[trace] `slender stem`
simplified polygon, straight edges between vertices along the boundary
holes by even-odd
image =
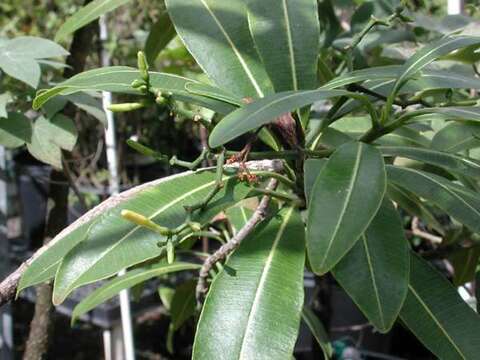
[[[260,194],[267,195],[285,201],[293,203],[300,205],[299,206],[303,204],[303,202],[300,198],[295,195],[289,194],[282,192],[272,190],[256,188],[255,187],[254,191]]]
[[[207,195],[204,199],[196,204],[189,206],[185,206],[185,210],[190,214],[196,210],[203,211],[208,204],[220,190],[224,186],[223,179],[223,167],[225,163],[225,151],[222,151],[219,155],[217,159],[216,172],[216,177],[215,184],[211,191]]]
[[[295,182],[284,176],[280,174],[274,172],[264,171],[259,171],[261,172],[256,172],[255,175],[259,177],[267,177],[276,179],[290,188],[294,189],[296,186]]]
[[[205,295],[208,290],[207,279],[210,272],[216,263],[223,260],[238,247],[244,238],[245,238],[253,231],[257,224],[261,222],[266,216],[268,207],[270,200],[270,196],[265,195],[262,199],[251,217],[243,227],[228,242],[223,245],[214,253],[206,259],[199,273],[199,278],[196,289],[196,298],[199,305],[202,303]],[[267,186],[266,190],[274,190],[277,185],[277,180],[272,179]]]
[[[200,166],[202,163],[207,157],[210,151],[206,148],[204,148],[201,153],[193,162],[189,162],[180,160],[175,156],[172,157],[169,162],[171,166],[178,166],[186,168],[190,170],[193,170]]]

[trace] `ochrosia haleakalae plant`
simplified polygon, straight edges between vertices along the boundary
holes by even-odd
[[[108,282],[83,301],[74,312],[76,318],[125,288],[168,273],[200,269],[196,295],[202,305],[193,350],[193,359],[291,359],[302,315],[329,357],[331,352],[320,331],[321,324],[309,308],[304,308],[303,275],[306,269],[321,277],[330,272],[376,329],[387,333],[399,319],[438,357],[448,359],[474,359],[480,351],[480,319],[445,278],[416,251],[406,238],[399,208],[421,219],[429,229],[447,237],[437,215],[462,228],[463,238],[473,239],[480,229],[479,162],[466,155],[475,142],[464,143],[458,134],[473,139],[480,112],[466,90],[480,88],[479,79],[430,67],[437,59],[480,46],[479,36],[453,35],[436,39],[418,50],[402,64],[353,70],[356,49],[371,29],[409,20],[400,8],[383,20],[373,18],[341,51],[345,67],[332,71],[322,54],[317,0],[166,0],[167,9],[177,33],[212,83],[204,83],[175,75],[150,71],[141,52],[138,69],[119,66],[87,71],[37,95],[34,105],[37,109],[53,97],[86,90],[102,90],[138,94],[139,102],[113,105],[112,110],[125,111],[151,105],[170,106],[180,101],[211,110],[191,113],[209,132],[208,146],[192,164],[173,158],[171,163],[193,170],[143,185],[107,200],[59,234],[45,252],[36,255],[21,279],[19,290],[54,278],[53,303],[59,304],[77,287],[111,277],[126,268],[127,273]],[[212,218],[223,211],[232,227],[231,237],[202,264],[182,261],[187,240],[219,235],[208,231]],[[479,257],[472,242],[460,243],[458,239],[443,245]],[[147,155],[159,157],[155,151],[133,141],[131,145]],[[313,103],[331,104],[325,114],[310,110]],[[196,169],[205,158],[216,162],[216,168]],[[243,206],[246,198],[259,198],[256,209]],[[232,140],[245,144],[241,151],[232,151]],[[217,274],[215,265],[226,259],[226,264]],[[195,291],[194,282],[183,293]],[[447,94],[441,102],[435,94]]]

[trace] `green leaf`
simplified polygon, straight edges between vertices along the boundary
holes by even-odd
[[[340,96],[359,96],[342,90],[311,90],[309,91],[285,92],[272,95],[256,101],[241,108],[231,113],[219,122],[212,132],[209,138],[209,145],[213,148],[220,146],[235,138],[261,126],[272,122],[279,116],[319,100],[323,100]]]
[[[68,118],[61,114],[57,114],[54,118],[50,119],[41,116],[34,122],[31,140],[27,144],[27,148],[32,155],[39,160],[58,168],[62,168],[62,159],[61,149],[72,151],[77,139],[77,134],[75,126],[71,119]]]
[[[167,311],[170,311],[172,298],[175,290],[173,288],[166,286],[160,286],[158,289],[158,293],[162,302],[163,305]]]
[[[159,16],[158,20],[153,24],[146,41],[145,46],[145,55],[148,63],[153,64],[161,51],[163,50],[174,37],[176,33],[173,25],[167,12],[163,11]]]
[[[449,124],[435,133],[432,139],[432,148],[443,151],[454,153],[473,148],[480,147],[480,124],[474,123],[458,123],[454,122]]]
[[[67,99],[80,109],[84,111],[95,118],[106,128],[107,124],[106,114],[102,104],[101,100],[90,95],[84,92],[80,92],[78,93],[72,94],[65,97]]]
[[[25,288],[48,280],[63,258],[78,244],[85,240],[86,243],[76,248],[63,263],[63,270],[71,263],[75,268],[71,281],[78,277],[78,282],[93,282],[100,278],[106,278],[129,266],[157,256],[163,251],[156,243],[163,238],[148,230],[138,227],[120,217],[121,209],[132,210],[151,217],[153,221],[165,226],[175,226],[183,222],[186,216],[183,206],[202,200],[215,184],[215,172],[205,170],[200,172],[186,172],[147,183],[110,198],[87,213],[56,236],[52,241],[52,245],[29,266],[20,280],[19,291]],[[234,175],[228,175],[223,190],[211,201],[211,206],[198,220],[205,221],[230,205],[250,195],[251,189],[242,183],[238,184]],[[69,284],[66,278],[63,284],[57,284],[57,288],[74,288],[76,283]],[[75,265],[76,260],[80,261],[84,255],[89,261],[78,268]],[[67,270],[66,274],[59,273],[59,279],[69,275]],[[99,223],[98,229],[91,229],[92,225]]]
[[[252,210],[243,206],[235,206],[226,210],[226,215],[229,221],[232,228],[233,233],[235,234],[247,223],[253,212]]]
[[[480,246],[475,246],[470,248],[463,248],[458,250],[451,253],[449,259],[454,269],[453,283],[455,287],[461,286],[466,283],[474,280],[477,267],[480,256]]]
[[[180,262],[169,264],[161,263],[148,268],[141,268],[130,271],[123,275],[114,278],[100,287],[96,289],[85,298],[74,308],[71,320],[72,324],[81,316],[99,305],[115,296],[122,290],[127,289],[144,282],[152,278],[158,277],[169,273],[188,270],[194,270],[200,268],[199,264],[195,264]]]
[[[63,56],[68,55],[67,51],[57,44],[49,40],[36,37],[22,36],[0,43],[0,69],[10,76],[24,82],[34,88],[37,88],[41,75],[40,65],[38,60],[46,58]]]
[[[326,331],[323,325],[317,317],[310,308],[304,306],[302,310],[302,319],[308,327],[315,338],[317,342],[321,348],[324,356],[324,359],[328,360],[333,358],[334,352],[333,348],[331,344]]]
[[[120,6],[129,2],[131,0],[93,0],[93,1],[81,8],[73,15],[67,19],[57,32],[55,36],[55,41],[65,40],[69,34],[73,34],[77,30],[83,27],[106,13],[114,10]]]
[[[329,82],[321,87],[324,89],[333,89],[344,86],[349,85],[353,83],[363,82],[367,80],[375,79],[376,81],[383,80],[388,80],[395,79],[399,74],[401,70],[401,66],[397,65],[390,65],[384,66],[375,67],[352,71],[337,77],[333,79]]]
[[[32,133],[32,124],[29,118],[21,113],[17,112],[9,112],[6,118],[0,116],[0,144],[8,148],[13,148],[21,146],[26,143],[31,141]]]
[[[284,0],[280,1],[272,0],[264,0],[262,1],[249,1],[248,6],[248,19],[254,42],[267,72],[274,86],[276,92],[292,90],[311,89],[317,87],[317,68],[320,40],[320,29],[317,4],[317,0]]]
[[[26,59],[42,59],[67,56],[70,53],[61,46],[50,40],[37,37],[27,36],[21,36],[12,39],[0,45],[0,55],[9,57],[14,60],[19,58]]]
[[[167,8],[178,34],[199,65],[212,80],[220,87],[228,90],[241,97],[261,97],[271,92],[271,84],[267,74],[259,59],[249,32],[246,4],[244,0],[166,0]]]
[[[40,79],[41,75],[41,71],[40,67],[36,61],[32,59],[24,58],[12,58],[0,53],[0,69],[8,75],[29,85],[34,89],[38,86]]]
[[[196,307],[195,292],[196,285],[196,281],[197,280],[193,279],[180,285],[176,288],[172,299],[170,311],[171,321],[172,326],[174,331],[178,330],[190,317],[194,315]]]
[[[480,350],[480,340],[471,336],[480,332],[480,318],[461,298],[453,286],[424,260],[415,254],[411,256],[411,274],[408,294],[400,315],[403,322],[413,333],[433,354],[442,359],[476,359]]]
[[[352,142],[343,145],[336,150],[318,175],[311,192],[307,224],[307,251],[310,263],[314,272],[321,275],[331,270],[354,245],[374,217],[381,204],[386,188],[386,178],[383,160],[379,151],[373,147],[362,143]]]
[[[461,186],[455,184],[439,176],[429,173],[414,169],[386,165],[388,181],[408,190],[416,195],[429,201],[437,206],[448,214],[475,231],[480,231],[480,199],[476,193]]]
[[[423,220],[428,226],[434,229],[440,234],[444,235],[444,230],[441,225],[427,206],[416,196],[410,192],[392,183],[388,183],[387,188],[387,196],[400,206],[404,210],[411,215],[416,216]]]
[[[48,90],[38,92],[33,104],[34,109],[38,109],[46,102],[53,97],[59,95],[67,95],[83,91],[107,91],[117,93],[128,93],[142,95],[139,91],[132,88],[131,83],[135,80],[140,78],[140,74],[137,69],[123,66],[114,66],[90,70],[76,75]],[[227,114],[235,108],[232,105],[192,94],[185,90],[186,83],[197,83],[196,81],[172,74],[153,72],[149,72],[151,87],[166,92],[172,92],[174,100],[186,101],[206,107],[223,114]]]
[[[370,322],[381,332],[388,332],[395,322],[407,294],[409,274],[409,246],[404,234],[402,220],[390,200],[385,199],[376,215],[365,232],[356,243],[354,247],[348,252],[332,270],[334,277],[358,306]]]
[[[415,92],[434,89],[450,88],[453,89],[480,89],[480,79],[472,76],[468,76],[450,71],[440,70],[424,69],[416,76],[408,82],[404,88],[400,92],[401,94],[407,92]]]
[[[198,83],[185,83],[185,89],[190,93],[199,95],[214,99],[234,105],[238,107],[245,105],[245,102],[240,98],[232,94],[227,91],[214,86],[208,84]]]
[[[413,119],[417,116],[428,114],[437,114],[442,116],[442,118],[452,120],[461,120],[480,121],[480,107],[467,106],[465,107],[450,107],[428,108],[417,110],[407,114],[408,118],[412,118]],[[431,120],[428,116],[426,120]]]
[[[451,37],[446,37],[425,46],[418,51],[402,65],[402,70],[394,86],[394,91],[403,85],[408,80],[420,70],[441,56],[448,54],[457,49],[480,43],[480,37],[470,36],[453,36]]]
[[[39,123],[38,119],[34,127],[34,131],[40,131],[39,136],[44,136],[44,142],[49,142],[65,150],[69,151],[73,150],[77,140],[78,134],[74,122],[69,118],[61,114],[57,114],[51,119],[43,119]]]
[[[183,207],[203,200],[211,190],[215,183],[215,176],[214,171],[205,171],[189,176],[180,176],[172,181],[167,181],[142,192],[128,201],[105,211],[89,228],[86,238],[73,248],[63,259],[56,275],[54,287],[53,301],[57,304],[61,303],[71,291],[80,286],[94,282],[113,275],[123,269],[137,264],[165,253],[165,246],[158,246],[159,241],[165,242],[166,238],[146,228],[136,226],[120,216],[121,210],[126,209],[138,212],[164,227],[174,228],[184,223],[189,216]],[[235,173],[224,177],[225,185],[222,189],[212,200],[209,207],[200,214],[196,214],[192,220],[204,223],[228,206],[254,194],[253,188],[239,182]]]
[[[438,166],[453,172],[476,178],[480,178],[480,164],[475,160],[465,157],[459,156],[449,153],[435,150],[419,148],[407,147],[384,146],[379,148],[383,155],[392,156],[399,156],[423,162],[432,165]]]
[[[327,159],[315,159],[309,158],[304,163],[304,187],[305,197],[308,204],[310,201],[310,195],[316,179],[321,170],[327,162]]]
[[[27,144],[27,148],[32,155],[39,160],[58,168],[62,168],[61,157],[62,159],[61,149],[72,151],[77,139],[77,132],[73,121],[61,114],[57,114],[51,120],[41,116],[34,123],[31,139]]]
[[[227,261],[228,267],[235,270],[235,276],[223,271],[214,279],[204,305],[199,321],[194,343],[192,359],[224,360],[233,359],[291,359],[298,332],[303,301],[304,241],[304,228],[299,213],[292,208],[286,208],[257,226],[253,232],[243,240],[239,248]]]

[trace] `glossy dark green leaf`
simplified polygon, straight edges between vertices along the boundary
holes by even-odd
[[[411,92],[415,92],[425,90],[448,88],[457,89],[480,89],[480,79],[451,71],[427,69],[424,69],[416,76],[408,82],[400,92],[400,93]]]
[[[32,124],[31,120],[21,113],[17,112],[9,112],[6,118],[0,117],[0,145],[4,146],[8,148],[13,148],[21,146],[26,143],[31,141],[32,133]]]
[[[440,359],[476,359],[480,350],[480,338],[471,335],[480,332],[480,318],[461,298],[454,287],[436,270],[424,260],[415,254],[411,256],[411,274],[408,294],[400,314],[402,321],[427,348]]]
[[[425,46],[418,51],[411,57],[408,59],[402,67],[401,73],[398,78],[395,87],[396,90],[406,82],[409,79],[419,71],[432,62],[441,56],[448,54],[457,49],[480,43],[480,37],[470,36],[452,36],[443,38]]]
[[[454,286],[461,286],[468,282],[474,281],[476,271],[480,256],[480,246],[473,246],[475,247],[458,249],[457,251],[452,252],[449,258],[454,270],[453,282]]]
[[[127,93],[140,95],[140,92],[131,87],[131,83],[135,80],[140,78],[140,74],[137,69],[123,66],[113,66],[86,71],[70,78],[54,87],[45,91],[38,92],[33,104],[34,109],[38,109],[46,102],[53,97],[59,95],[67,95],[83,91],[107,91],[117,93]],[[152,87],[168,93],[171,92],[175,100],[185,101],[209,108],[219,113],[226,114],[233,110],[235,107],[229,104],[189,93],[185,88],[186,83],[197,83],[196,81],[173,74],[150,72],[150,83]]]
[[[311,309],[305,306],[304,305],[302,312],[302,319],[308,327],[318,343],[322,350],[325,360],[333,358],[334,351],[327,334],[327,332],[323,325]]]
[[[480,231],[480,197],[474,192],[468,189],[453,183],[442,177],[422,171],[414,169],[387,165],[387,173],[389,182],[393,183],[412,192],[418,196],[427,200],[437,206],[448,214],[475,231]]]
[[[304,164],[304,186],[305,198],[309,204],[311,191],[314,185],[315,181],[321,170],[327,162],[327,159],[307,159]]]
[[[196,333],[192,358],[196,360],[203,359],[213,360],[244,359],[291,359],[298,332],[303,301],[303,276],[305,256],[304,247],[304,227],[298,212],[292,208],[287,208],[261,223],[241,244],[239,249],[229,258],[226,265],[235,270],[235,275],[223,271],[214,279],[204,305]]]
[[[106,209],[89,227],[87,237],[65,255],[57,272],[55,279],[53,299],[54,303],[61,303],[70,292],[80,286],[91,283],[110,276],[128,267],[156,257],[165,252],[165,246],[158,246],[158,241],[165,241],[166,238],[148,229],[140,227],[124,219],[120,215],[122,208],[135,211],[151,219],[162,226],[173,228],[185,222],[188,216],[183,206],[194,204],[204,199],[215,184],[215,174],[213,170],[177,176],[152,184],[149,188],[138,193],[141,186],[132,191],[138,196],[133,196],[127,201],[115,206],[113,201],[110,209]],[[241,200],[246,197],[255,195],[253,189],[247,185],[239,182],[235,174],[225,175],[225,185],[222,189],[212,200],[209,207],[204,212],[195,215],[193,220],[204,223],[225,208]]]
[[[222,101],[237,106],[242,106],[246,103],[240,98],[232,94],[227,91],[211,85],[200,83],[188,83],[184,86],[186,90],[191,93]]]
[[[454,122],[447,125],[434,134],[432,141],[432,148],[443,151],[454,153],[473,148],[480,147],[480,124],[472,123],[460,123]]]
[[[375,67],[352,71],[337,77],[332,80],[326,84],[322,86],[322,88],[329,89],[333,89],[355,83],[363,82],[367,80],[375,79],[376,81],[383,80],[391,80],[396,78],[399,74],[401,70],[401,66],[397,65],[389,65],[387,66],[383,66]]]
[[[451,107],[427,108],[415,111],[408,114],[408,117],[413,119],[417,116],[421,116],[427,114],[435,114],[440,115],[443,119],[459,120],[480,121],[480,107],[476,106],[466,106],[464,107]]]
[[[235,206],[226,210],[225,212],[231,226],[233,234],[235,234],[247,223],[253,212],[252,210],[243,206]]]
[[[384,163],[379,151],[373,147],[362,143],[353,142],[342,145],[334,152],[318,176],[311,191],[307,225],[307,251],[310,263],[315,273],[323,274],[331,270],[354,245],[372,220],[380,206],[386,189],[386,179]]]
[[[173,331],[178,330],[190,317],[194,315],[196,307],[195,290],[197,281],[193,279],[177,286],[173,295],[170,308],[171,324]]]
[[[387,193],[388,197],[396,203],[401,208],[411,215],[416,216],[424,221],[427,226],[432,228],[440,234],[444,235],[444,230],[443,228],[430,209],[415,195],[407,190],[396,185],[390,182],[387,186]]]
[[[446,152],[428,149],[407,147],[384,146],[379,148],[382,154],[389,156],[397,156],[404,157],[444,168],[455,173],[457,173],[476,178],[480,178],[480,164],[476,160],[465,157],[459,156]]]
[[[311,90],[309,91],[285,92],[272,95],[256,101],[237,110],[227,116],[215,127],[210,136],[209,141],[209,145],[214,148],[224,144],[247,132],[274,121],[279,116],[285,113],[290,112],[312,103],[318,100],[328,99],[333,97],[353,95],[351,93],[340,90]]]
[[[166,5],[177,32],[189,51],[206,74],[220,87],[228,90],[241,97],[262,97],[271,91],[271,84],[267,74],[257,54],[249,31],[247,13],[246,2],[242,0],[167,0]]]
[[[390,200],[385,199],[377,214],[355,245],[340,261],[332,270],[334,277],[358,306],[370,322],[381,332],[388,332],[393,325],[398,315],[407,294],[410,261],[409,246],[404,234],[402,220]]]
[[[55,41],[65,40],[68,35],[73,34],[76,30],[81,28],[104,14],[114,10],[120,6],[130,2],[130,0],[94,0],[89,3],[80,9],[67,19],[57,32],[55,36]]]
[[[162,239],[159,235],[124,220],[120,215],[122,208],[136,211],[146,216],[150,215],[153,220],[165,226],[175,226],[183,222],[186,216],[183,206],[192,204],[204,198],[214,185],[216,175],[211,171],[204,171],[196,173],[187,172],[158,180],[139,186],[107,200],[87,213],[60,233],[52,240],[53,245],[33,262],[25,272],[20,281],[19,290],[48,280],[55,272],[63,258],[70,253],[61,266],[65,270],[58,273],[57,293],[61,294],[59,302],[74,288],[112,275],[129,266],[160,255],[162,249],[157,246],[157,242]],[[251,189],[243,184],[238,184],[234,175],[227,175],[224,189],[214,198],[211,207],[197,220],[206,221],[223,209],[250,195]],[[86,243],[71,250],[83,241]],[[69,274],[70,266],[75,270]]]
[[[320,28],[317,14],[318,10],[316,0],[265,0],[261,1],[249,1],[248,6],[248,19],[254,42],[276,92],[292,90],[311,89],[317,87],[317,60],[319,52],[320,38]]]
[[[158,56],[158,55],[168,44],[174,37],[176,33],[173,25],[167,12],[163,11],[159,16],[156,22],[152,26],[151,28],[145,44],[145,55],[148,63],[153,64]]]
[[[71,322],[74,323],[79,317],[93,309],[99,305],[115,296],[121,291],[142,283],[150,279],[166,274],[174,272],[198,269],[201,265],[181,262],[171,264],[161,263],[148,268],[140,268],[130,271],[123,275],[114,278],[105,284],[96,289],[80,302],[73,310]]]

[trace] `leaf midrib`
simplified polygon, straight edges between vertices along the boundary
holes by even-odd
[[[285,22],[287,38],[287,44],[288,44],[290,64],[292,75],[293,89],[298,91],[298,82],[296,70],[295,56],[293,46],[293,42],[292,38],[291,27],[288,10],[287,4],[287,0],[282,0],[283,12]]]
[[[398,77],[397,84],[398,84],[402,81],[407,77],[412,75],[414,75],[409,73],[413,68],[417,66],[417,64],[421,62],[430,55],[443,47],[450,45],[451,43],[456,41],[460,39],[458,38],[454,38],[449,41],[439,46],[432,49],[428,52],[415,61],[410,65],[407,68],[399,78]]]
[[[91,265],[88,270],[82,273],[74,280],[69,282],[71,285],[64,291],[61,293],[68,294],[77,285],[77,281],[83,277],[87,273],[101,260],[124,241],[132,234],[136,231],[142,227],[140,226],[136,226],[126,234],[120,239],[105,250]],[[188,192],[179,197],[165,205],[151,215],[146,218],[152,219],[176,204],[181,201],[197,192],[209,187],[215,184],[214,180]],[[229,179],[234,176],[228,176],[224,178],[224,181]],[[64,295],[61,296],[64,298]]]
[[[361,156],[362,144],[358,142],[358,148],[357,153],[355,159],[355,163],[347,190],[347,194],[340,213],[338,219],[324,255],[321,263],[319,268],[323,268],[325,262],[329,256],[330,251],[334,240],[335,239],[340,228],[340,224],[342,223],[352,195],[352,191],[356,182],[358,175],[359,165],[360,167]]]
[[[124,284],[128,284],[133,280],[137,281],[137,279],[149,279],[155,276],[158,276],[173,272],[180,271],[192,270],[196,269],[201,266],[196,264],[182,263],[177,264],[169,265],[164,267],[153,269],[148,270],[140,272],[132,276],[123,278],[108,287],[105,287],[102,292],[98,294],[89,301],[92,302],[97,302],[97,299],[102,299],[102,295],[105,291],[119,287],[124,289]]]
[[[368,267],[371,275],[372,283],[373,288],[378,308],[379,315],[381,323],[384,328],[386,327],[384,316],[380,299],[380,297],[376,281],[375,273],[371,258],[370,252],[368,247],[366,235],[362,233],[362,240],[364,247],[367,260]]]
[[[218,27],[232,49],[235,55],[238,59],[248,78],[252,84],[259,97],[264,97],[264,94],[256,80],[251,71],[240,52],[237,48],[233,41],[228,34],[222,24],[208,5],[205,0],[200,0],[200,1],[208,12]]]
[[[425,310],[428,315],[429,315],[440,330],[458,353],[462,358],[462,359],[466,359],[465,355],[464,355],[453,340],[448,333],[430,310],[428,306],[421,298],[412,286],[413,285],[409,284],[408,287],[411,292],[420,304]]]
[[[411,157],[409,156],[415,157],[415,152],[423,153],[428,155],[439,156],[443,156],[451,160],[456,161],[469,167],[476,168],[476,170],[480,170],[480,165],[469,159],[460,157],[454,154],[446,152],[440,151],[424,148],[414,148],[399,146],[379,146],[380,150],[383,149],[392,151],[402,154],[396,156]],[[408,155],[404,155],[407,153]]]
[[[265,282],[270,270],[272,262],[278,246],[279,241],[282,237],[289,220],[294,210],[294,207],[291,207],[284,217],[276,236],[271,248],[260,278],[252,305],[247,320],[238,358],[248,360],[250,359],[244,357],[243,353],[247,339],[250,337],[246,336],[251,332],[251,324],[257,312],[257,310],[261,296],[264,292]]]
[[[402,170],[414,172],[415,173],[438,185],[458,200],[459,200],[469,208],[472,209],[480,218],[480,212],[479,214],[478,210],[473,207],[468,203],[454,191],[449,188],[445,185],[439,182],[435,179],[433,177],[429,177],[421,172],[413,169],[408,168],[402,168]]]

